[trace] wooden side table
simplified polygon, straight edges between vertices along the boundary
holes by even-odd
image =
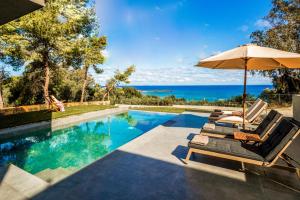
[[[251,141],[260,142],[261,140],[259,135],[257,134],[250,134],[242,132],[234,132],[234,139],[247,141]]]

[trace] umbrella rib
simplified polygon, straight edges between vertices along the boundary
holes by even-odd
[[[277,64],[278,62],[279,66],[284,66],[281,68],[289,68],[280,62],[275,59],[277,58],[272,58],[272,60],[274,60]]]
[[[222,60],[222,61],[218,63],[218,64],[213,67],[213,69],[223,69],[218,67],[224,63],[225,62],[229,60]],[[243,59],[244,60],[243,58],[239,58],[239,59]],[[238,68],[236,69],[240,69],[242,68]],[[249,60],[251,59],[250,57]]]
[[[212,68],[215,69],[220,69],[218,67],[226,61],[227,60],[222,60],[222,61]]]

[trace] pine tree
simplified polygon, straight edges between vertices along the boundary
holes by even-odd
[[[297,53],[300,53],[300,0],[272,0],[272,8],[269,13],[264,19],[269,26],[266,27],[265,30],[260,30],[256,31],[251,34],[252,42],[259,45]],[[258,72],[266,77],[271,77],[275,88],[277,93],[281,93],[285,94],[296,93],[300,92],[300,71],[296,69],[295,70],[289,69],[277,69],[279,70],[265,71]]]
[[[20,66],[24,65],[27,72],[31,72],[42,71],[43,83],[41,86],[46,104],[48,104],[47,99],[49,95],[49,85],[51,72],[56,70],[61,67],[71,67],[67,64],[75,62],[66,62],[71,58],[66,56],[67,54],[73,46],[72,43],[80,36],[86,36],[86,33],[90,33],[95,21],[94,8],[90,4],[89,0],[79,0],[75,1],[63,0],[48,0],[44,8],[27,15],[15,21],[9,23],[0,27],[0,54],[4,59],[5,63],[15,66]]]

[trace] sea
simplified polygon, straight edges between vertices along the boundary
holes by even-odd
[[[164,97],[172,95],[176,96],[178,98],[184,98],[189,101],[196,100],[205,100],[209,101],[224,100],[228,99],[234,96],[242,95],[243,91],[243,85],[186,85],[166,86],[160,85],[162,86],[131,86],[142,92],[145,95],[150,95],[155,96]],[[247,94],[254,95],[252,96],[258,97],[264,89],[268,88],[271,89],[273,85],[247,85]]]

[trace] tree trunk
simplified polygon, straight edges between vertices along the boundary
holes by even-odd
[[[113,89],[111,88],[110,87],[104,95],[102,99],[103,103],[105,101],[105,97],[108,97],[108,101],[110,97],[109,98],[110,91]]]
[[[2,89],[0,85],[0,109],[3,109],[4,108],[4,104],[2,94]]]
[[[87,82],[88,67],[86,65],[84,68],[85,72],[84,70],[84,81],[82,87],[81,98],[80,103],[83,103],[84,102],[85,94],[85,93]]]
[[[108,94],[108,92],[106,92],[103,96],[102,101],[104,102],[106,97]]]
[[[47,99],[48,99],[49,95],[49,90],[48,92],[49,87],[50,75],[50,70],[48,61],[46,61],[45,66],[45,75],[44,79],[45,77],[44,88],[44,97],[45,103],[49,108],[49,103]]]

